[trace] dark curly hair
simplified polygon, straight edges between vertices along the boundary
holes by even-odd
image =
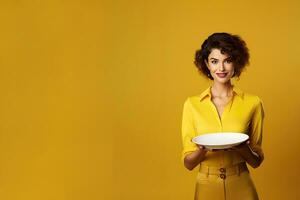
[[[249,64],[249,51],[244,40],[243,41],[239,35],[233,35],[229,33],[222,32],[220,33],[214,33],[205,40],[201,46],[202,49],[196,50],[194,63],[198,69],[201,74],[210,79],[213,80],[213,78],[210,74],[210,72],[206,65],[205,61],[207,61],[212,49],[215,48],[220,50],[222,54],[228,54],[231,58],[233,63],[234,69],[234,73],[233,77],[239,77],[245,66]]]

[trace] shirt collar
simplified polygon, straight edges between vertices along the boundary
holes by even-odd
[[[208,96],[211,97],[211,87],[213,86],[209,86],[207,89],[200,94],[200,100],[201,102],[204,98],[204,97]],[[235,93],[242,98],[243,98],[244,94],[244,93],[241,89],[234,85],[233,86],[233,92]]]

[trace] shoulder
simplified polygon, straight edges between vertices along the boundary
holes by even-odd
[[[244,92],[244,98],[245,100],[250,101],[255,104],[257,104],[261,102],[262,102],[261,98],[257,95],[246,92]]]
[[[201,93],[196,94],[188,96],[186,100],[187,103],[192,104],[198,104],[200,101],[201,100],[206,97],[210,95],[210,87],[206,87],[208,88],[203,89]]]
[[[244,92],[244,100],[248,102],[253,104],[254,105],[262,104],[263,101],[260,96],[250,93],[246,92]]]
[[[187,111],[191,111],[190,112],[194,110],[197,106],[197,99],[198,99],[200,98],[196,95],[191,95],[193,96],[189,96],[185,98],[183,105],[183,109]]]
[[[185,105],[192,106],[200,102],[200,94],[196,95],[192,95],[187,97],[184,102]]]
[[[257,95],[249,93],[244,93],[244,99],[245,103],[246,103],[250,106],[251,106],[253,112],[256,112],[260,111],[260,112],[264,113],[264,103],[261,97]]]

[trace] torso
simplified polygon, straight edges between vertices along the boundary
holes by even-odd
[[[230,93],[226,94],[229,96],[220,97],[222,96],[215,95],[213,91],[212,90],[211,88],[211,100],[215,106],[218,113],[220,120],[221,118],[221,117],[224,111],[226,106],[231,100],[233,96],[233,90],[231,89]]]
[[[213,96],[212,101],[216,108],[218,112],[220,119],[223,113],[224,109],[228,103],[229,103],[232,98],[232,96],[228,96],[230,97],[224,97],[222,98],[218,97],[214,97]]]

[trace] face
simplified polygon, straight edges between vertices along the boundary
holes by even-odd
[[[222,83],[226,83],[230,80],[234,73],[234,68],[233,63],[230,57],[226,54],[222,54],[220,50],[218,49],[212,49],[211,52],[208,57],[208,63],[206,60],[205,62],[209,70],[212,77],[213,77],[214,81]]]

